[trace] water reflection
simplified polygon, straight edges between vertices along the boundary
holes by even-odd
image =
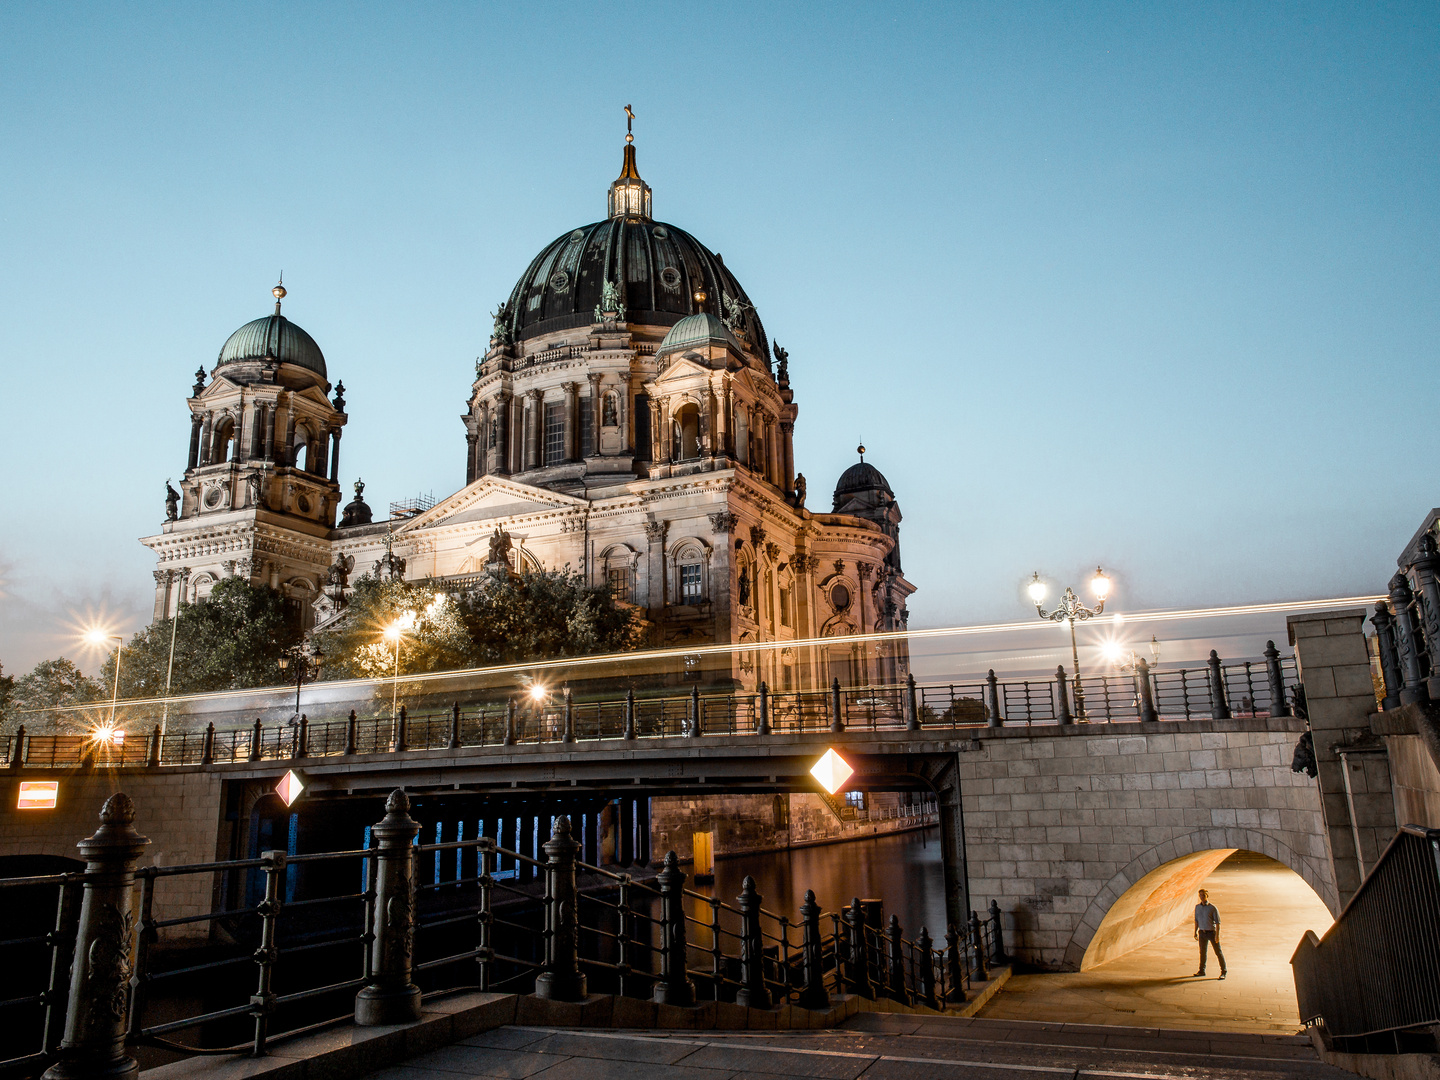
[[[907,937],[915,936],[923,924],[935,939],[943,938],[945,919],[943,872],[937,827],[922,830],[828,845],[717,860],[714,885],[688,884],[695,891],[734,904],[746,874],[754,878],[765,909],[799,923],[798,911],[806,890],[812,888],[823,911],[837,911],[855,897],[884,899],[886,920],[896,914]],[[708,905],[691,900],[689,914],[708,921]]]

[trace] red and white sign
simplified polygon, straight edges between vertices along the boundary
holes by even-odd
[[[287,807],[291,806],[299,798],[305,787],[304,783],[296,772],[289,770],[276,786],[275,790]]]
[[[49,809],[56,807],[58,796],[58,781],[22,781],[19,786],[19,794],[17,804],[17,809]]]

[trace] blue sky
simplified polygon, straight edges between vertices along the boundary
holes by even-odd
[[[605,188],[618,169],[625,102],[634,104],[640,170],[653,187],[655,212],[721,252],[790,356],[798,403],[797,462],[819,507],[862,436],[901,500],[913,626],[1021,618],[1030,570],[1073,582],[1099,561],[1116,575],[1115,603],[1134,609],[1378,592],[1435,495],[1437,287],[1439,8],[1432,4],[1023,5],[10,5],[0,8],[0,296],[6,308],[0,422],[6,514],[0,520],[0,661],[12,672],[64,650],[75,613],[103,609],[137,629],[150,614],[152,559],[134,538],[158,530],[165,480],[184,470],[189,383],[235,327],[268,311],[275,275],[284,268],[288,314],[318,340],[349,401],[342,478],[364,477],[372,505],[463,483],[462,409],[492,311],[544,243],[603,214]]]

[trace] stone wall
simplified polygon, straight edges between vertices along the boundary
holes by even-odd
[[[1258,851],[1296,870],[1334,912],[1339,907],[1324,837],[1319,793],[1313,779],[1290,770],[1294,746],[1304,729],[1302,721],[1284,718],[1267,721],[1201,721],[990,729],[981,735],[978,748],[958,755],[972,903],[978,909],[994,898],[1005,913],[1007,948],[1021,960],[1049,968],[1076,970],[1109,908],[1131,887],[1162,864],[1203,851],[1237,849]]]
[[[1383,740],[1387,749],[1393,791],[1394,813],[1398,824],[1413,824],[1440,829],[1440,772],[1421,737],[1417,735],[1386,735]]]
[[[160,866],[212,861],[229,854],[219,849],[223,807],[219,774],[198,769],[162,770],[128,770],[119,777],[103,770],[76,772],[12,770],[0,775],[0,856],[45,855],[78,858],[76,844],[99,827],[99,812],[106,799],[118,790],[125,790],[137,807],[136,830],[153,840],[138,864]],[[214,884],[211,875],[184,875],[160,880],[155,893],[156,918],[173,918],[210,911]],[[57,806],[50,810],[21,810],[16,807],[20,780],[59,780]],[[196,923],[195,934],[207,934],[209,926]]]

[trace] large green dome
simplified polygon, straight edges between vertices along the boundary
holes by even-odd
[[[292,364],[313,372],[323,379],[327,377],[325,361],[319,346],[307,332],[283,316],[276,314],[254,320],[241,327],[231,334],[220,351],[217,366],[248,361],[272,360]]]

